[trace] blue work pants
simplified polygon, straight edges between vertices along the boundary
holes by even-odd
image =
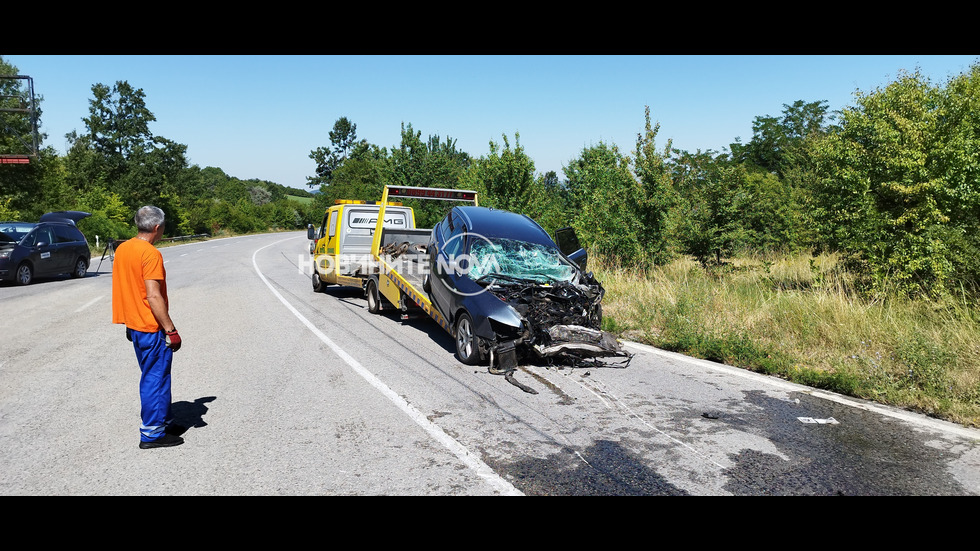
[[[154,441],[163,436],[167,425],[171,420],[172,393],[171,388],[171,372],[173,352],[166,344],[165,335],[162,331],[148,333],[126,329],[133,343],[141,372],[139,391],[141,406],[141,415],[140,440],[144,442]]]

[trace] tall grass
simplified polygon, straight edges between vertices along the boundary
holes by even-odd
[[[980,315],[968,293],[941,303],[903,298],[898,294],[873,299],[855,292],[853,280],[832,255],[789,255],[766,258],[739,257],[719,267],[705,267],[688,258],[647,270],[614,264],[603,258],[592,258],[590,267],[606,288],[603,327],[622,338],[769,374],[803,384],[916,411],[969,426],[980,427]]]

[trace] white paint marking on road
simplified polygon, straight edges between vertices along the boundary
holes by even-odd
[[[496,473],[473,453],[448,435],[439,427],[430,421],[419,411],[392,390],[349,354],[336,344],[303,315],[276,290],[259,269],[256,259],[258,252],[273,245],[296,238],[292,237],[259,248],[253,254],[252,260],[255,271],[270,290],[308,329],[330,348],[359,375],[391,401],[423,429],[475,472],[497,491],[505,495],[525,495]]]
[[[820,419],[809,417],[798,417],[797,419],[801,422],[807,424],[840,424],[837,420],[832,417],[825,419]]]
[[[100,300],[105,296],[103,295],[100,296],[93,299],[92,300],[76,309],[75,312],[76,313],[80,312],[99,301]]]

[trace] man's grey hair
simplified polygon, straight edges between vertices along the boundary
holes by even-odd
[[[164,226],[165,215],[163,210],[155,206],[147,205],[137,210],[134,219],[137,229],[141,232],[153,232],[156,225]]]

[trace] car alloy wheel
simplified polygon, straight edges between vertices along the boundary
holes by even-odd
[[[72,274],[72,277],[77,278],[82,278],[86,275],[87,271],[87,263],[83,258],[79,258],[76,263],[75,268]]]
[[[30,265],[26,263],[20,265],[17,269],[16,274],[16,281],[21,285],[27,285],[31,283],[33,279],[33,271]]]
[[[455,331],[456,354],[458,359],[463,363],[467,365],[474,365],[478,363],[480,359],[480,354],[478,346],[478,339],[473,330],[473,325],[471,317],[467,313],[463,312],[459,316],[456,322]]]

